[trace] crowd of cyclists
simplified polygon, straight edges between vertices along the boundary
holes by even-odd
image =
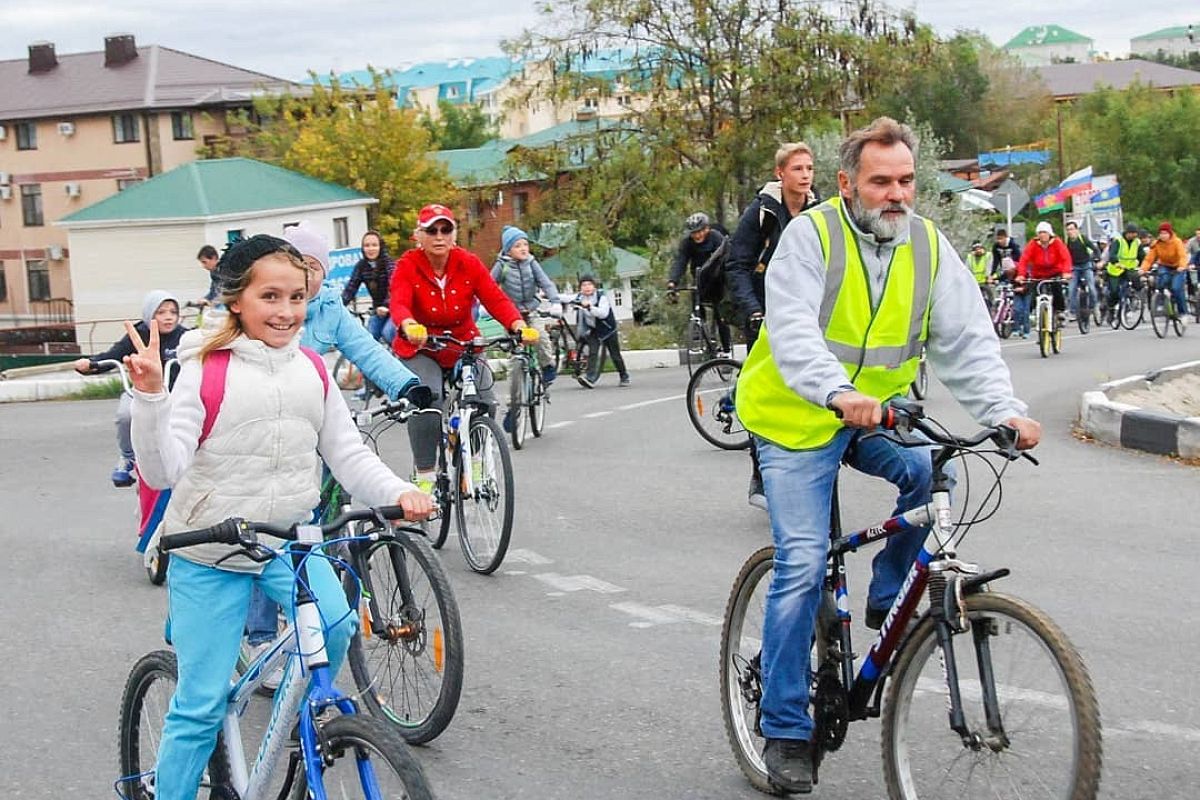
[[[1023,247],[1003,228],[959,258],[932,224],[912,214],[911,131],[886,118],[850,138],[835,197],[823,202],[814,189],[814,152],[802,142],[782,144],[775,156],[774,179],[762,186],[729,235],[700,211],[689,216],[666,285],[674,293],[689,275],[717,329],[723,354],[732,353],[732,334],[718,306],[726,293],[743,324],[748,358],[738,383],[738,411],[753,435],[748,502],[771,513],[783,598],[769,608],[763,652],[778,664],[762,706],[768,770],[775,784],[789,791],[809,791],[807,696],[796,687],[807,626],[782,618],[816,613],[796,592],[795,559],[820,561],[812,541],[823,542],[829,499],[807,482],[810,469],[831,480],[848,446],[857,467],[898,484],[902,505],[928,500],[927,473],[907,451],[896,456],[878,439],[868,448],[857,434],[879,425],[879,402],[906,387],[926,346],[955,394],[981,422],[1014,427],[1023,448],[1035,445],[1041,431],[1014,396],[998,350],[970,314],[971,282],[990,307],[1002,286],[1016,298],[1015,334],[1028,337],[1034,285],[1053,280],[1053,309],[1065,319],[1079,312],[1082,291],[1098,298],[1100,274],[1110,309],[1124,284],[1139,284],[1148,273],[1188,308],[1189,268],[1200,267],[1200,230],[1185,244],[1166,221],[1154,235],[1131,224],[1113,241],[1091,241],[1071,222],[1060,237],[1047,221]],[[567,306],[576,309],[576,333],[591,355],[579,385],[594,388],[610,355],[622,386],[630,385],[611,302],[593,275],[580,275],[574,292],[561,292],[531,253],[528,234],[507,226],[493,266],[457,244],[458,222],[451,208],[435,202],[420,209],[410,248],[393,262],[377,230],[362,236],[362,257],[342,292],[326,287],[330,243],[306,223],[286,229],[282,238],[258,234],[221,252],[207,245],[196,256],[213,277],[203,304],[224,311],[194,332],[179,325],[179,300],[165,291],[148,294],[141,321],[111,352],[77,362],[79,372],[92,371],[102,356],[126,359],[136,391],[122,401],[117,420],[120,458],[112,483],[127,486],[135,476],[178,493],[166,524],[178,530],[212,524],[249,502],[265,520],[276,514],[268,493],[288,498],[285,523],[301,522],[313,509],[312,465],[318,455],[357,496],[404,505],[417,520],[431,512],[442,426],[434,415],[413,417],[406,426],[414,464],[408,479],[397,477],[359,442],[343,400],[314,381],[303,354],[339,350],[362,370],[370,391],[441,410],[461,347],[430,338],[476,339],[480,307],[523,345],[533,346],[545,385],[558,379],[548,332]],[[174,642],[180,654],[179,701],[172,703],[159,761],[173,772],[158,797],[191,799],[224,713],[219,700],[232,665],[231,632],[213,625],[212,596],[223,591],[221,624],[243,628],[252,655],[274,637],[286,581],[224,552],[181,553],[172,559],[170,581]],[[867,611],[868,626],[879,627],[919,537],[907,536],[880,554]],[[230,351],[229,416],[210,431],[199,364],[218,350]],[[283,447],[303,468],[283,470],[245,497],[230,481],[258,481],[260,446]],[[166,404],[161,364],[180,351],[182,401]],[[325,585],[316,594],[332,620],[345,618],[339,586]],[[250,381],[275,386],[286,371],[290,382],[277,388],[291,399],[267,408]],[[371,299],[365,323],[349,311],[362,285]],[[802,284],[815,263],[834,292]],[[911,270],[916,279],[897,289],[886,277],[894,269]],[[479,382],[484,399],[498,407],[491,381]],[[874,362],[876,353],[903,351],[901,358]],[[343,630],[331,639],[331,651],[345,648]],[[970,331],[971,347],[957,352],[963,330]],[[797,433],[789,414],[812,425]],[[850,239],[872,247],[846,248]],[[873,322],[889,308],[886,325]]]

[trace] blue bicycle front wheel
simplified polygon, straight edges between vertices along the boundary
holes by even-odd
[[[382,721],[363,715],[338,716],[321,727],[328,743],[327,756],[333,759],[332,765],[322,767],[320,775],[304,774],[294,787],[293,798],[303,800],[312,796],[309,790],[310,783],[322,782],[327,798],[362,798],[366,800],[432,800],[433,795],[421,767],[398,732]]]

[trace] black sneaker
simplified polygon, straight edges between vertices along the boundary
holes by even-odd
[[[748,504],[767,512],[768,507],[764,489],[761,477],[755,476],[751,478],[748,493]]]
[[[867,628],[874,630],[880,630],[890,610],[891,609],[876,609],[868,605],[865,610],[865,614],[864,623]]]
[[[586,388],[591,389],[595,387],[595,381],[585,376],[580,376],[576,378],[580,385]]]
[[[803,740],[767,739],[763,753],[769,780],[785,792],[790,793],[807,794],[812,792],[813,784],[813,769],[810,742]]]

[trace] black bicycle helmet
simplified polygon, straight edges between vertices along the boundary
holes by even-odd
[[[689,216],[685,222],[685,230],[689,233],[694,233],[707,227],[711,224],[709,218],[704,212],[696,212]]]

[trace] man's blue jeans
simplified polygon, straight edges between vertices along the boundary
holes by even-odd
[[[759,438],[757,444],[775,549],[773,577],[767,595],[762,646],[763,695],[761,703],[761,726],[765,738],[810,740],[813,726],[809,710],[810,658],[811,644],[827,559],[832,491],[841,460],[854,440],[848,463],[861,472],[886,479],[900,489],[895,514],[929,503],[932,474],[931,447],[903,448],[881,437],[862,439],[862,432],[843,428],[826,447],[793,452]],[[925,538],[927,529],[893,535],[875,557],[867,605],[879,609],[889,608]]]
[[[390,316],[380,316],[372,310],[371,316],[369,317],[367,325],[370,335],[377,340],[389,346],[389,348],[396,335],[396,327],[392,321]]]
[[[1086,280],[1086,284],[1091,291],[1092,305],[1096,303],[1097,294],[1093,266],[1074,266],[1069,284],[1069,309],[1072,314],[1076,314],[1078,310],[1078,291],[1081,280]]]
[[[1028,335],[1031,329],[1030,316],[1032,305],[1033,290],[1031,288],[1022,293],[1014,294],[1014,322],[1017,334],[1023,334]]]
[[[1189,306],[1186,295],[1186,270],[1177,270],[1167,269],[1160,266],[1154,270],[1156,288],[1162,286],[1167,287],[1173,298],[1177,315],[1182,318],[1186,317]]]

